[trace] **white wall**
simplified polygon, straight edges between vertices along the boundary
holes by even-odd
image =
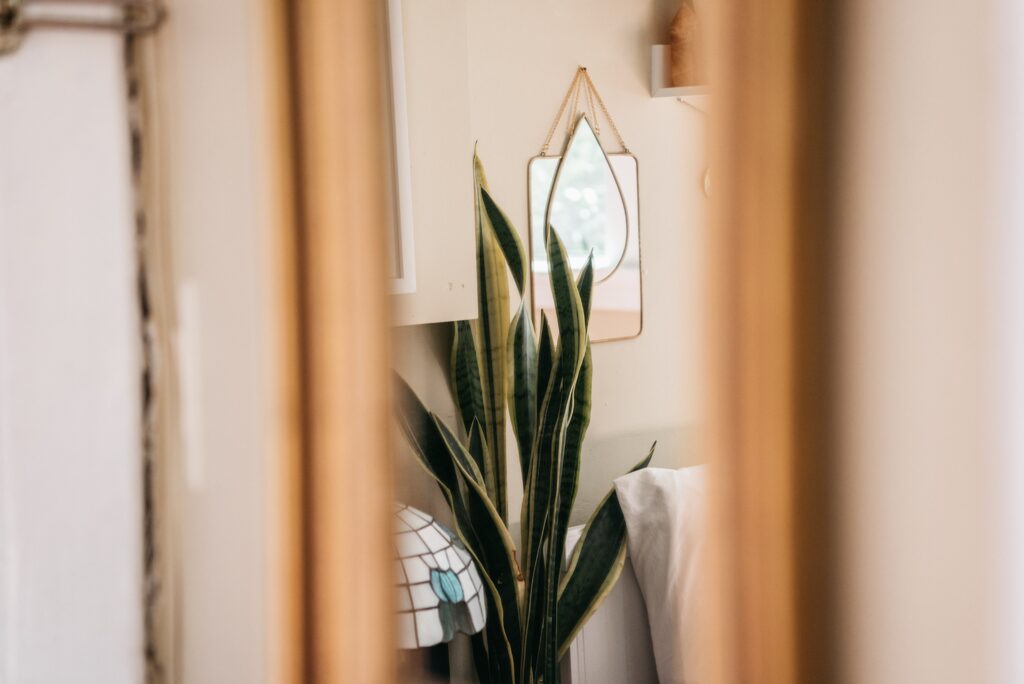
[[[165,362],[173,367],[164,379],[178,382],[177,422],[168,422],[167,431],[181,437],[169,447],[162,486],[167,493],[173,529],[163,568],[173,599],[173,631],[166,656],[174,682],[265,682],[274,653],[269,642],[274,587],[268,574],[275,517],[272,453],[276,453],[278,388],[274,386],[273,265],[271,230],[275,216],[270,124],[268,5],[243,1],[176,0],[167,23],[154,39],[155,57],[150,84],[157,100],[151,130],[158,162],[157,210],[154,217],[162,238],[165,298],[160,302],[168,333]]]
[[[16,55],[0,57],[0,490],[0,681],[22,684],[62,682],[133,683],[142,681],[142,585],[141,364],[122,38],[113,34],[41,31],[30,35]]]
[[[1007,370],[994,352],[995,295],[991,149],[992,37],[989,3],[970,0],[888,2],[869,0],[852,4],[846,17],[843,127],[842,230],[839,313],[841,348],[839,507],[843,680],[868,684],[989,682],[994,680],[995,605],[1008,599],[994,584],[1000,572],[995,551],[997,482],[1006,474],[995,459],[997,428],[996,378]]]
[[[1024,327],[1024,196],[1020,191],[1020,180],[1024,175],[1024,135],[1020,123],[1024,118],[1024,6],[1015,0],[994,1],[994,49],[989,53],[995,62],[994,113],[992,146],[995,174],[993,205],[996,214],[996,236],[993,255],[994,275],[989,281],[995,288],[996,346],[992,353],[1000,362],[996,379],[998,408],[995,418],[997,422],[996,466],[999,470],[995,530],[997,539],[998,603],[996,654],[997,681],[1009,683],[1024,681],[1024,610]]]
[[[612,479],[644,456],[653,439],[660,441],[655,464],[675,466],[697,461],[694,440],[699,418],[696,357],[699,337],[702,234],[706,207],[701,182],[704,166],[704,115],[672,99],[650,98],[650,45],[667,42],[667,28],[678,3],[661,0],[571,0],[557,3],[529,0],[513,4],[468,0],[468,58],[472,138],[477,141],[493,192],[527,243],[527,161],[537,154],[578,65],[586,65],[625,140],[640,162],[640,233],[643,264],[644,330],[639,339],[594,345],[594,408],[584,451],[583,476],[574,519],[582,522],[611,486]],[[441,366],[448,352],[432,344],[438,330],[396,329],[396,364],[436,410],[451,421],[454,416]],[[516,512],[520,501],[518,463],[510,457],[510,509]],[[444,97],[444,74],[437,74],[436,97]],[[410,478],[421,477],[415,469],[407,469]]]

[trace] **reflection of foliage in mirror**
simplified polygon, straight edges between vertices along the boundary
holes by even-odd
[[[603,272],[595,271],[594,315],[590,327],[591,341],[596,342],[626,339],[637,336],[642,328],[642,301],[640,277],[639,202],[638,161],[633,155],[626,153],[611,153],[608,158],[625,201],[627,221],[629,228],[621,262]],[[539,156],[529,160],[528,175],[531,246],[531,267],[534,320],[539,323],[542,312],[552,313],[553,302],[548,282],[549,271],[543,244],[536,243],[544,233],[540,228],[546,206],[546,196],[560,158]]]
[[[618,255],[608,255],[604,238],[605,208],[608,201],[607,164],[596,137],[588,127],[578,153],[562,172],[561,179],[563,191],[554,197],[551,208],[552,214],[572,217],[572,222],[564,222],[558,231],[569,254],[575,270],[583,265],[577,261],[581,254],[584,261],[592,249],[594,251],[595,265],[599,269],[613,264]],[[550,186],[553,176],[547,183],[547,192],[550,200]],[[543,212],[538,223],[543,226]],[[543,244],[543,234],[539,238],[538,244]],[[547,207],[540,207],[540,211],[544,212]]]
[[[567,250],[573,271],[579,271],[592,253],[599,281],[619,263],[626,245],[627,221],[623,198],[610,163],[586,117],[581,116],[560,160],[547,163],[542,158],[531,165],[530,184],[531,198],[544,198],[542,203],[531,200],[531,222],[534,232],[533,245],[545,245],[543,226],[549,222],[558,232]],[[543,267],[543,263],[536,263],[535,267]]]

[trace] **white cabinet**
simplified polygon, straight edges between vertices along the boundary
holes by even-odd
[[[395,129],[396,233],[396,264],[406,263],[401,279],[393,284],[393,319],[398,326],[477,318],[477,301],[472,159],[474,142],[471,135],[467,34],[467,0],[390,0],[390,12],[393,103]]]

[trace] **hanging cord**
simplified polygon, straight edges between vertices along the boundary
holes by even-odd
[[[551,142],[564,113],[569,102],[576,94],[581,77],[581,71],[577,70],[572,82],[562,101],[555,118],[550,127],[540,152],[540,156],[546,156]]]
[[[588,88],[588,92],[592,94],[609,124],[618,141],[621,148],[622,152],[628,153],[629,151],[620,132],[610,114],[604,102],[585,68],[582,68],[582,74]]]
[[[580,109],[579,106],[583,83],[582,79],[579,79],[574,93],[571,113],[567,120],[571,126],[571,122],[576,121],[580,113]]]
[[[604,102],[590,77],[586,67],[580,66],[577,70],[566,94],[550,127],[544,142],[540,150],[540,156],[547,156],[553,138],[568,108],[569,113],[566,128],[566,140],[571,134],[573,125],[579,114],[581,91],[584,99],[584,106],[596,136],[600,137],[600,125],[597,111],[598,107],[610,126],[618,142],[622,152],[630,153]],[[571,100],[572,106],[568,107]]]
[[[591,121],[595,135],[600,140],[600,124],[595,107],[594,91],[590,87],[586,87],[586,92],[587,108],[589,115],[589,120]],[[584,76],[586,76],[586,72],[584,70]]]

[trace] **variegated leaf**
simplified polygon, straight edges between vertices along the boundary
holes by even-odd
[[[396,417],[414,453],[439,485],[454,514],[456,530],[481,571],[495,610],[494,618],[500,626],[503,644],[494,649],[493,657],[500,659],[497,667],[511,679],[515,676],[516,660],[512,655],[520,652],[520,628],[519,600],[513,542],[504,524],[478,479],[479,475],[472,457],[446,425],[426,408],[405,381],[396,376]]]
[[[483,425],[485,419],[478,356],[472,329],[469,321],[455,321],[453,325],[452,349],[450,363],[450,378],[454,400],[460,416],[463,429],[468,433],[474,419]]]
[[[537,400],[537,408],[539,412],[550,385],[554,361],[554,344],[550,326],[547,316],[542,311],[538,353],[537,388],[536,394]]]
[[[474,156],[476,187],[476,221],[479,318],[481,378],[484,412],[483,424],[493,463],[493,482],[488,484],[488,492],[503,520],[507,520],[505,416],[507,367],[507,329],[509,317],[508,279],[504,257],[483,206],[482,191],[486,189],[486,178],[479,158]]]
[[[509,330],[508,351],[511,362],[509,384],[508,403],[512,426],[517,442],[523,481],[527,479],[537,420],[537,349],[529,314],[524,299],[512,322]]]
[[[620,574],[626,556],[626,530],[624,516],[613,490],[602,501],[586,525],[582,536],[576,546],[568,568],[559,586],[558,645],[559,656],[564,655],[575,635],[612,589]],[[646,467],[653,456],[656,444],[652,446],[648,454],[630,472]]]
[[[557,672],[557,586],[562,554],[555,546],[560,476],[565,446],[565,434],[572,412],[576,382],[589,344],[583,306],[565,249],[555,230],[548,229],[547,247],[551,286],[559,328],[559,337],[551,387],[544,400],[535,448],[531,460],[530,482],[533,488],[530,504],[529,527],[524,542],[529,570],[528,582],[529,602],[525,619],[525,672],[531,672],[549,681]]]
[[[495,202],[487,188],[482,185],[481,196],[485,215],[490,223],[521,297],[524,295],[528,274],[528,263],[522,243],[518,233],[512,226],[506,215]]]

